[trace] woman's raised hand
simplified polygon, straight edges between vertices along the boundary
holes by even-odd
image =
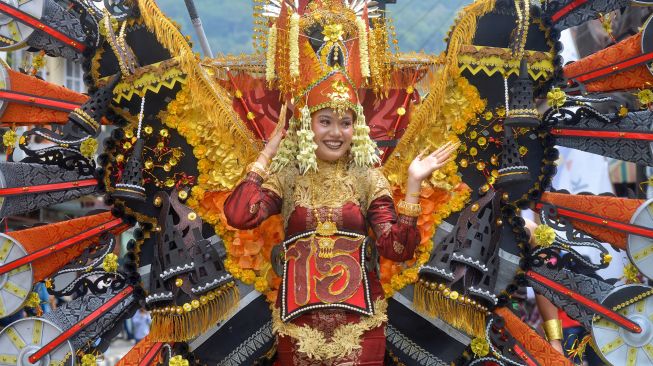
[[[427,155],[423,152],[418,155],[411,163],[408,170],[408,177],[409,181],[417,182],[421,183],[425,179],[431,176],[434,171],[442,167],[453,159],[452,153],[460,146],[460,143],[447,142],[433,152]]]
[[[287,109],[288,106],[287,102],[282,106],[279,117],[278,122],[275,128],[261,153],[258,160],[260,162],[265,166],[267,166],[276,154],[278,150],[280,144],[285,134],[285,129]],[[261,161],[262,157],[265,161]]]

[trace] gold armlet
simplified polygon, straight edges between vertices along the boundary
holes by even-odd
[[[397,206],[397,209],[399,213],[400,214],[411,217],[417,217],[421,214],[422,210],[421,205],[418,203],[409,203],[403,200],[401,200]]]
[[[551,319],[543,322],[543,326],[544,332],[548,341],[557,340],[563,340],[563,333],[561,320],[557,319]]]
[[[247,170],[248,172],[252,172],[257,174],[262,177],[264,181],[268,178],[269,174],[267,170],[262,164],[257,161],[254,162],[248,165]]]

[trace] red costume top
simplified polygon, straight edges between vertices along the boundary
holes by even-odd
[[[250,229],[256,227],[270,216],[281,213],[285,220],[285,234],[287,238],[315,230],[318,225],[327,221],[334,222],[339,230],[366,236],[370,227],[376,236],[374,244],[380,255],[395,261],[404,261],[413,257],[414,251],[420,240],[420,234],[416,226],[417,218],[396,214],[388,182],[379,169],[347,167],[345,162],[331,163],[319,162],[319,172],[300,175],[296,168],[288,167],[264,181],[258,174],[250,172],[236,188],[225,203],[224,212],[230,225],[240,229]],[[335,356],[340,360],[356,358],[356,364],[364,364],[383,355],[384,346],[368,344],[368,338],[378,338],[380,342],[385,342],[382,327],[386,319],[382,288],[378,279],[372,270],[366,269],[370,297],[374,302],[373,316],[367,316],[348,310],[334,309],[329,302],[322,302],[327,309],[315,311],[307,311],[287,322],[282,322],[276,312],[273,316],[279,334],[293,337],[294,325],[306,325],[324,333],[325,341],[339,343],[334,339],[327,339],[336,334],[352,333],[334,331],[334,326],[367,323],[366,327],[357,327],[359,338],[354,346],[341,344],[350,353],[323,351],[322,355]],[[280,358],[292,356],[294,361],[287,360],[289,364],[303,364],[294,350],[302,350],[302,340],[281,337],[279,345]],[[341,277],[327,284],[337,289],[344,288],[348,281],[356,281],[355,271],[343,269],[333,275]],[[366,348],[370,347],[381,351],[381,355],[369,354],[369,361],[365,361],[360,357],[368,358],[368,351],[361,352],[361,345]],[[284,344],[293,349],[285,356]],[[317,322],[314,313],[318,312],[324,315]],[[320,252],[312,251],[311,255],[317,258]],[[321,283],[317,280],[313,284],[318,288]],[[292,282],[290,289],[296,288],[297,284]]]

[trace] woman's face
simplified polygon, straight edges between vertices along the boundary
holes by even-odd
[[[345,155],[349,151],[352,141],[353,131],[354,115],[351,110],[347,110],[347,112],[340,116],[332,108],[324,108],[313,113],[312,118],[312,129],[314,133],[314,140],[317,145],[316,157],[324,161],[336,161]]]

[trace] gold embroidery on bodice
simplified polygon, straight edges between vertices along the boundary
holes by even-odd
[[[303,176],[297,175],[293,195],[293,200],[296,206],[300,206],[309,209],[316,209],[321,207],[334,208],[341,208],[345,203],[350,202],[359,205],[361,203],[358,196],[353,174],[349,174],[345,169],[347,164],[342,162],[331,163],[318,161],[318,171],[309,173]]]
[[[341,209],[348,202],[358,205],[365,214],[369,204],[373,200],[384,195],[391,196],[389,184],[385,177],[379,169],[361,168],[349,166],[346,162],[327,162],[318,160],[318,171],[301,175],[296,167],[288,167],[278,173],[272,175],[262,186],[272,191],[283,199],[282,214],[286,222],[295,207],[300,206],[310,210],[321,208]],[[287,200],[290,196],[293,200]]]

